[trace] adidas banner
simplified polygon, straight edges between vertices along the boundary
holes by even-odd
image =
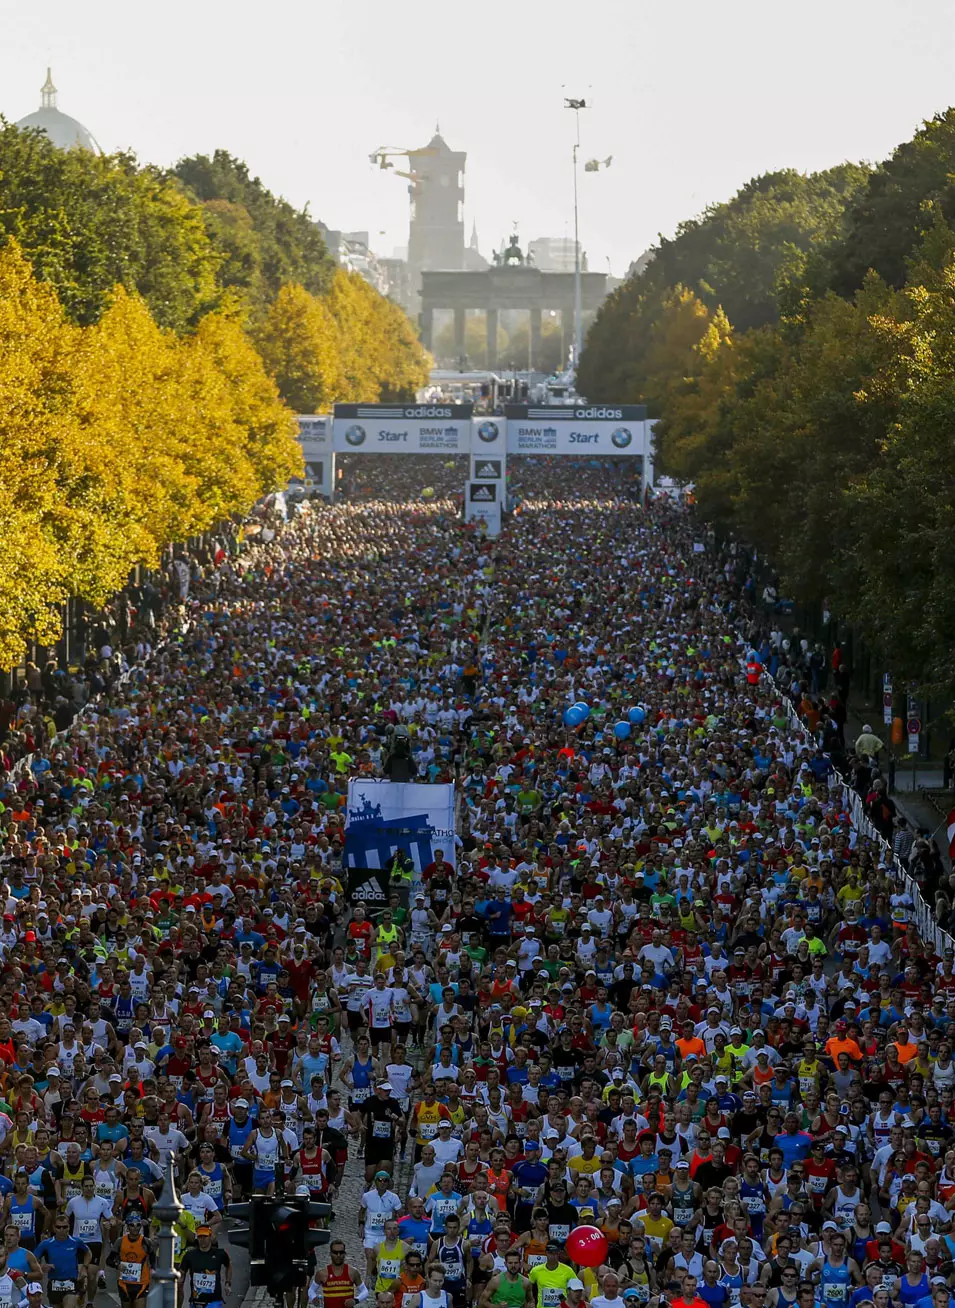
[[[334,405],[333,434],[334,450],[341,453],[410,454],[467,454],[471,447],[471,405],[439,404],[428,405],[374,405],[338,404]]]
[[[415,881],[434,859],[435,851],[440,849],[445,859],[453,868],[456,864],[454,829],[454,786],[446,784],[407,783],[355,778],[349,780],[344,855],[344,867],[350,878],[352,870],[368,872],[382,870],[386,888],[389,879],[384,871],[395,852],[401,850],[413,863]]]
[[[388,905],[391,891],[389,874],[378,868],[347,868],[346,894],[349,904],[353,906],[358,903],[364,904],[370,917]],[[404,896],[405,904],[408,896]]]
[[[466,522],[481,519],[489,536],[494,537],[500,533],[502,522],[502,494],[498,492],[501,484],[489,481],[468,481],[464,506]]]
[[[500,481],[503,474],[503,460],[499,458],[494,459],[472,455],[472,480],[485,481]]]
[[[542,406],[506,405],[507,453],[515,454],[573,455],[579,457],[604,456],[625,456],[645,458],[652,452],[649,446],[650,437],[646,406],[640,405],[597,405]]]

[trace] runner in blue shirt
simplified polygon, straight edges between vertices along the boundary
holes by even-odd
[[[35,1251],[35,1257],[49,1276],[48,1287],[50,1304],[55,1308],[76,1308],[85,1290],[86,1267],[90,1263],[91,1252],[84,1242],[70,1236],[68,1220],[65,1215],[58,1215],[53,1224],[53,1236],[42,1241]]]

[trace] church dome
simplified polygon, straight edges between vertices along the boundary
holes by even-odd
[[[41,108],[16,122],[16,127],[23,130],[41,129],[56,147],[66,150],[77,148],[85,149],[97,155],[103,153],[92,134],[78,121],[58,109],[56,103],[57,92],[48,68],[46,81],[41,91]]]

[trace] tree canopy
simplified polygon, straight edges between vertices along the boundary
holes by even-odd
[[[22,656],[27,639],[49,640],[57,633],[57,606],[72,594],[99,605],[124,584],[134,564],[155,565],[164,546],[206,530],[229,516],[247,512],[261,495],[283,484],[302,467],[295,422],[245,335],[237,315],[225,309],[206,315],[194,332],[183,336],[157,325],[145,301],[118,286],[97,323],[81,327],[70,321],[50,284],[37,279],[17,241],[11,238],[0,251],[0,436],[4,468],[0,505],[0,663],[8,666]]]
[[[197,155],[181,160],[173,171],[188,193],[202,208],[210,241],[222,259],[218,278],[222,286],[242,291],[257,314],[273,302],[283,284],[296,283],[315,296],[329,292],[335,270],[319,226],[307,212],[296,210],[289,202],[269,191],[258,178],[252,178],[246,165],[223,150],[216,150],[212,157]]]
[[[888,284],[898,289],[906,282],[908,262],[939,215],[947,222],[955,222],[955,109],[951,108],[923,124],[912,140],[900,144],[888,159],[870,172],[865,184],[853,194],[846,215],[844,237],[826,252],[820,274],[827,286],[842,295],[850,295],[860,287],[868,270],[875,270]]]
[[[786,591],[805,604],[826,603],[884,653],[886,669],[924,692],[955,693],[955,563],[950,546],[955,475],[950,455],[955,403],[955,110],[934,119],[872,171],[847,165],[807,178],[783,172],[756,179],[730,201],[689,222],[605,302],[588,336],[577,379],[580,391],[594,401],[647,402],[656,416],[656,469],[693,483],[704,515],[758,547],[779,571]]]
[[[148,166],[139,166],[131,154],[97,156],[86,150],[58,150],[40,130],[23,131],[0,119],[0,238],[15,236],[38,276],[52,285],[66,314],[82,326],[97,321],[118,283],[142,297],[159,326],[186,331],[218,300],[222,257],[208,235],[202,210],[187,199],[177,181]]]
[[[410,399],[427,380],[429,359],[404,313],[359,277],[333,264],[314,219],[273,195],[227,152],[182,161],[174,174],[139,165],[132,155],[97,156],[85,150],[60,151],[42,132],[20,130],[0,120],[0,544],[0,667],[21,659],[27,640],[49,643],[58,633],[58,606],[71,595],[100,606],[125,583],[134,564],[155,564],[163,548],[247,511],[266,493],[284,486],[303,467],[293,411],[315,412],[336,402]]]

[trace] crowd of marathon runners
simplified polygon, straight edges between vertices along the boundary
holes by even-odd
[[[915,932],[912,903],[872,845],[853,831],[829,758],[809,731],[799,733],[738,632],[746,617],[730,560],[697,547],[703,531],[682,508],[633,495],[617,467],[534,462],[514,479],[519,508],[493,542],[461,521],[439,475],[395,458],[339,505],[307,505],[205,573],[165,639],[51,745],[5,776],[0,794],[5,902],[0,941],[1,1304],[82,1306],[107,1281],[127,1306],[145,1297],[156,1261],[151,1218],[171,1158],[185,1209],[177,1228],[182,1302],[207,1308],[229,1297],[233,1272],[224,1237],[229,1202],[284,1182],[335,1205],[331,1244],[322,1250],[306,1295],[332,1308],[376,1298],[378,1308],[641,1308],[664,1300],[678,1308],[947,1308],[955,1281],[954,968]],[[380,775],[387,724],[407,726],[415,775],[459,788],[458,847],[437,854],[407,904],[400,879],[387,911],[350,910],[341,863],[347,778]],[[597,1266],[574,1262],[574,1228],[599,1227]],[[573,704],[588,709],[578,726],[564,724]],[[356,1177],[361,1204],[339,1202]]]

